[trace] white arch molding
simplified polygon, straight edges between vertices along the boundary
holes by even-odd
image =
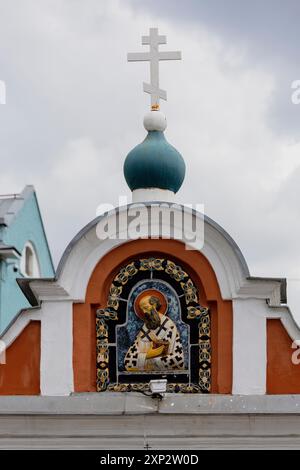
[[[31,241],[27,241],[24,246],[21,257],[20,264],[20,271],[23,276],[28,277],[35,278],[40,277],[41,274],[39,261],[36,249]]]

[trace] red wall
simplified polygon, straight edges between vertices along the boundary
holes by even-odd
[[[296,365],[292,363],[292,355],[295,350],[291,348],[293,342],[279,319],[267,320],[267,394],[300,394],[300,364]]]
[[[6,351],[6,364],[0,364],[0,395],[40,395],[40,322],[34,321],[28,325]]]

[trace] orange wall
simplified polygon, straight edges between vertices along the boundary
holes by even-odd
[[[40,394],[40,322],[32,321],[22,332],[6,351],[6,364],[0,364],[0,395],[36,395]]]
[[[300,394],[300,364],[296,365],[292,363],[292,355],[295,350],[291,348],[293,342],[279,319],[267,320],[267,394]]]
[[[185,245],[175,240],[148,239],[129,242],[111,251],[100,260],[91,277],[87,289],[85,304],[74,304],[73,311],[73,324],[74,346],[73,356],[74,370],[74,383],[76,392],[96,391],[96,351],[95,314],[96,308],[105,307],[109,288],[118,268],[131,258],[149,255],[162,255],[177,260],[180,265],[188,270],[199,290],[201,303],[210,307],[212,323],[212,393],[231,393],[232,387],[232,305],[231,301],[222,301],[217,280],[211,265],[201,253],[185,249]]]

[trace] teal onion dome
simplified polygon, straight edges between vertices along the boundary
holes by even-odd
[[[131,191],[144,188],[158,188],[171,191],[175,193],[179,190],[183,182],[185,175],[185,163],[180,153],[171,145],[167,141],[162,131],[155,130],[149,131],[144,141],[131,150],[127,156],[124,163],[124,175],[127,183]]]

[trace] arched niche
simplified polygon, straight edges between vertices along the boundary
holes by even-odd
[[[107,308],[111,285],[121,269],[133,259],[152,257],[170,259],[189,274],[199,294],[200,305],[209,307],[211,326],[211,385],[210,392],[215,393],[231,393],[232,383],[232,302],[222,298],[216,276],[209,262],[203,254],[197,251],[186,250],[183,243],[173,240],[154,239],[133,241],[114,248],[100,260],[91,275],[88,283],[84,302],[74,303],[73,308],[73,349],[74,387],[76,392],[83,392],[99,390],[99,381],[97,387],[97,367],[95,366],[97,358],[96,333],[95,326],[97,310]],[[110,383],[115,384],[115,380],[113,376]],[[198,325],[193,329],[198,333]]]

